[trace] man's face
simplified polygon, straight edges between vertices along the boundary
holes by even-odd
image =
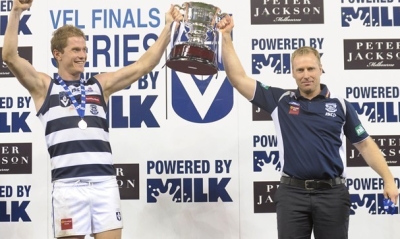
[[[320,77],[322,74],[322,67],[317,58],[314,54],[311,53],[303,55],[299,55],[294,58],[292,64],[292,74],[295,79],[299,89],[301,95],[307,98],[312,98],[320,93]]]
[[[70,37],[67,41],[67,45],[64,49],[64,53],[58,52],[56,56],[59,64],[59,69],[67,71],[69,74],[74,75],[79,74],[84,72],[84,66],[87,59],[87,53],[86,40],[81,37]]]

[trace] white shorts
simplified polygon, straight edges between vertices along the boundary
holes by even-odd
[[[53,225],[54,237],[60,237],[79,235],[85,235],[94,234],[123,227],[122,217],[120,211],[120,197],[119,190],[115,177],[110,180],[99,182],[84,182],[80,181],[72,182],[54,182],[52,195]]]

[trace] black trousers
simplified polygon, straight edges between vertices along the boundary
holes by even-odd
[[[333,188],[327,189],[309,190],[281,183],[274,196],[277,213],[278,235],[278,239],[311,239],[312,230],[314,230],[315,239],[348,239],[348,231],[350,208],[350,196],[348,190],[344,184],[333,186]]]

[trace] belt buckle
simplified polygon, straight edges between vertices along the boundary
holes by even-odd
[[[305,189],[308,190],[314,190],[315,188],[308,187],[308,183],[315,182],[315,180],[305,180]]]

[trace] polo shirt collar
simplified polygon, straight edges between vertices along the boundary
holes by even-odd
[[[330,98],[330,92],[328,88],[325,84],[320,84],[321,92],[316,96],[313,98]],[[301,98],[305,98],[304,97],[300,95],[300,92],[298,88],[297,88],[295,92],[295,96],[297,99]]]

